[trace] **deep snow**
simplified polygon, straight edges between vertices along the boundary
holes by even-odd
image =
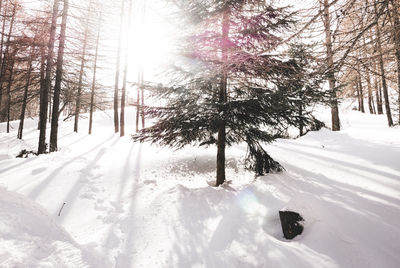
[[[242,168],[246,147],[239,145],[227,150],[227,183],[219,189],[208,185],[214,178],[216,148],[189,147],[178,151],[147,144],[134,143],[127,137],[121,138],[113,132],[112,118],[102,111],[95,114],[94,135],[87,136],[87,119],[80,120],[80,134],[73,133],[73,121],[60,123],[60,152],[17,160],[15,156],[22,148],[35,150],[38,134],[36,121],[28,119],[23,141],[15,140],[18,121],[13,123],[13,133],[5,134],[5,124],[0,125],[0,216],[0,267],[325,267],[400,267],[400,128],[386,128],[385,116],[365,115],[343,107],[341,116],[343,131],[334,133],[325,129],[295,140],[281,140],[265,148],[286,168],[285,172],[257,178]],[[300,212],[306,220],[304,233],[292,241],[283,239],[278,213],[281,208],[289,208]],[[133,127],[134,111],[129,109],[126,123]],[[330,117],[327,111],[321,111],[317,117],[326,120]],[[61,216],[57,216],[65,201]],[[127,134],[134,130],[128,127]]]

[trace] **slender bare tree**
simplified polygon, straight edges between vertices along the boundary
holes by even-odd
[[[69,4],[69,0],[63,0],[64,4],[63,9],[60,38],[59,43],[56,74],[56,79],[54,89],[53,105],[52,114],[51,128],[50,139],[50,152],[58,151],[58,126],[60,102],[61,86],[62,79],[63,73],[63,69],[64,51],[66,39],[66,33],[68,14]]]

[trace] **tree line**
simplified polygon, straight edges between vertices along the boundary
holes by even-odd
[[[281,7],[262,0],[214,0],[205,2],[198,0],[169,0],[173,23],[186,26],[177,30],[181,42],[175,47],[185,60],[176,63],[169,74],[172,81],[163,85],[144,85],[143,70],[139,68],[136,83],[136,134],[134,140],[147,140],[175,147],[196,143],[217,146],[217,185],[225,182],[225,147],[242,141],[248,144],[247,166],[259,174],[283,168],[260,146],[264,142],[270,142],[285,135],[289,127],[298,127],[300,135],[323,124],[312,116],[312,107],[318,103],[330,105],[333,131],[340,130],[340,98],[355,98],[358,111],[374,114],[386,114],[388,126],[400,124],[400,25],[398,0],[309,0],[307,7]],[[18,0],[0,0],[0,122],[7,122],[7,132],[10,132],[10,120],[20,120],[18,138],[23,139],[24,118],[39,116],[38,154],[58,151],[58,125],[61,113],[66,118],[74,118],[74,132],[80,131],[79,118],[82,113],[89,112],[88,134],[93,132],[93,112],[97,109],[113,109],[114,132],[125,135],[125,112],[127,89],[132,83],[128,76],[130,65],[140,63],[128,61],[133,12],[145,14],[145,1],[121,0],[112,3],[96,0],[81,1],[61,0],[24,5]],[[145,105],[145,89],[166,103],[163,107]],[[105,85],[98,73],[114,75],[114,85]],[[117,29],[111,29],[107,21],[111,17],[120,19]],[[145,117],[157,117],[158,123],[145,127]],[[50,125],[50,137],[45,136]],[[105,40],[113,44],[107,47]]]
[[[81,113],[89,113],[89,119],[88,134],[93,132],[93,112],[97,109],[105,110],[111,108],[113,102],[118,104],[113,108],[121,111],[121,120],[116,117],[118,124],[117,133],[121,127],[121,136],[124,136],[124,115],[125,93],[128,81],[127,76],[128,62],[124,60],[123,75],[119,70],[121,61],[109,57],[111,51],[115,51],[119,58],[122,52],[113,47],[115,43],[122,47],[122,37],[124,33],[120,32],[120,42],[114,42],[117,36],[109,33],[116,30],[105,26],[105,22],[121,16],[121,26],[129,23],[130,19],[128,10],[132,10],[132,0],[124,6],[125,1],[121,1],[122,5],[118,9],[100,1],[94,0],[80,2],[71,0],[55,0],[50,3],[43,1],[32,1],[26,4],[18,0],[0,0],[1,27],[0,62],[0,120],[7,123],[6,132],[10,132],[10,121],[20,120],[18,135],[19,140],[23,138],[24,119],[28,117],[39,117],[38,129],[40,133],[38,144],[38,154],[57,151],[58,147],[58,122],[62,113],[65,119],[74,118],[74,132],[80,130],[79,121]],[[103,75],[110,72],[115,72],[117,92],[112,102],[108,93],[113,88],[97,77],[99,72]],[[121,97],[117,94],[121,89],[118,83],[122,80],[122,92]],[[113,62],[117,62],[117,70],[109,67]],[[46,129],[50,126],[50,136],[46,138]],[[124,15],[119,16],[120,12],[128,13]]]

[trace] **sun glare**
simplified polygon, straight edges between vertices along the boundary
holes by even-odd
[[[142,66],[145,78],[145,81],[149,81],[156,82],[162,78],[162,74],[165,67],[171,60],[173,57],[172,52],[174,41],[173,37],[175,29],[173,24],[167,21],[165,15],[165,4],[162,4],[158,1],[145,1],[146,5],[142,7],[144,11],[139,10],[133,14],[132,26],[129,31],[128,29],[129,47],[125,47],[129,52],[128,61],[133,64],[130,64],[130,78],[134,80],[136,79],[138,66]]]

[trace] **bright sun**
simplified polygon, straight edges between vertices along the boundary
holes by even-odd
[[[152,1],[142,1],[142,6],[139,6],[133,13],[132,27],[128,34],[129,38],[129,47],[124,49],[129,49],[129,53],[128,59],[130,63],[130,77],[134,82],[137,78],[137,70],[139,65],[142,65],[145,78],[148,81],[155,81],[161,79],[163,67],[172,60],[173,36],[174,28],[173,24],[168,22],[165,17],[165,4],[162,4],[157,0]],[[143,7],[146,10],[143,12]],[[145,7],[143,4],[145,2]]]

